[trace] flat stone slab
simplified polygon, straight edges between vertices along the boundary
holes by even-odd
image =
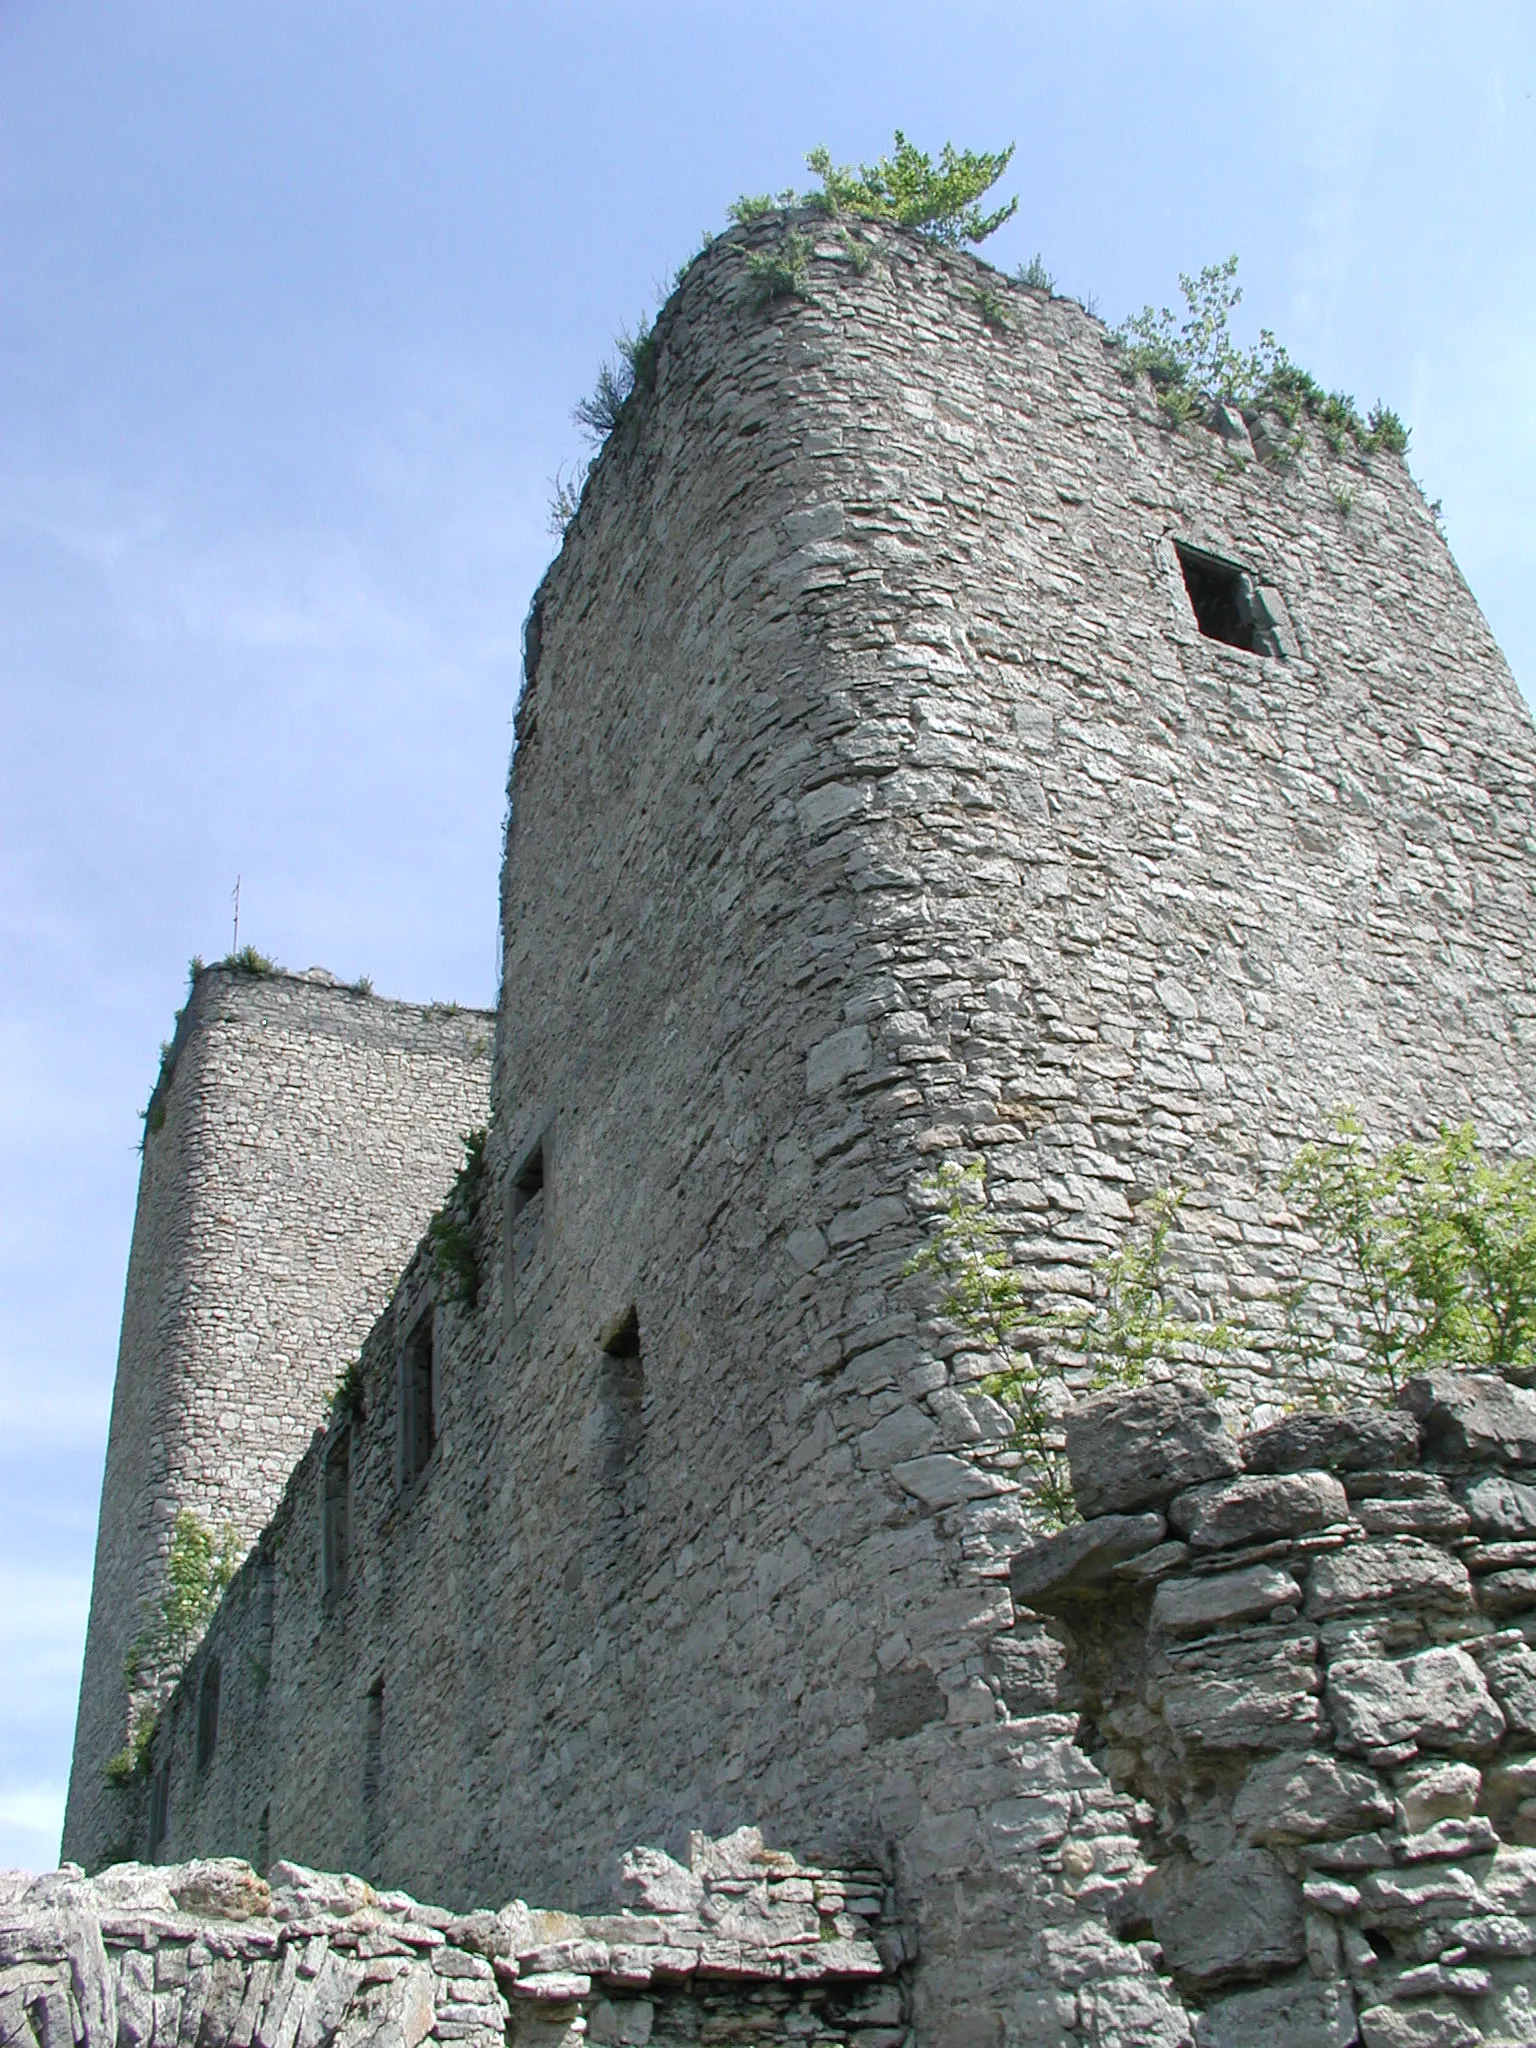
[[[1472,1585],[1465,1564],[1430,1545],[1411,1537],[1355,1544],[1320,1558],[1312,1569],[1306,1597],[1306,1612],[1315,1619],[1333,1618],[1378,1606],[1399,1604],[1456,1612],[1472,1608]]]
[[[1536,1466],[1536,1394],[1510,1385],[1497,1375],[1436,1372],[1409,1380],[1399,1397],[1400,1405],[1419,1419],[1425,1462],[1454,1468],[1484,1464],[1512,1467]]]
[[[1280,1473],[1310,1470],[1353,1471],[1411,1466],[1417,1456],[1419,1435],[1416,1417],[1405,1411],[1362,1405],[1335,1411],[1301,1410],[1241,1440],[1243,1463],[1250,1473]]]
[[[1264,1618],[1278,1606],[1301,1603],[1301,1586],[1288,1572],[1269,1566],[1259,1565],[1216,1576],[1164,1581],[1158,1588],[1151,1613],[1152,1628],[1177,1637],[1200,1635],[1217,1628]]]
[[[1326,1694],[1339,1748],[1346,1752],[1392,1750],[1408,1743],[1458,1755],[1487,1754],[1504,1735],[1506,1723],[1476,1662],[1464,1651],[1453,1646],[1439,1646],[1402,1659],[1340,1659],[1329,1668]]]
[[[1200,1389],[1183,1384],[1161,1384],[1095,1395],[1068,1409],[1063,1420],[1074,1495],[1085,1519],[1160,1506],[1174,1495],[1204,1481],[1233,1476],[1242,1469],[1238,1445],[1223,1424],[1215,1402]]]
[[[1536,1536],[1536,1485],[1528,1485],[1499,1474],[1490,1474],[1474,1482],[1465,1493],[1465,1506],[1474,1532],[1481,1537],[1496,1540],[1516,1540]]]
[[[1084,1521],[1037,1542],[1015,1555],[1010,1566],[1010,1589],[1015,1602],[1036,1607],[1112,1590],[1115,1567],[1162,1542],[1167,1524],[1159,1513],[1111,1515]]]
[[[1244,1839],[1255,1844],[1279,1844],[1340,1839],[1392,1824],[1395,1814],[1394,1796],[1374,1773],[1320,1752],[1270,1758],[1255,1765],[1242,1785],[1233,1808],[1233,1819]]]
[[[1169,1519],[1195,1550],[1225,1549],[1281,1537],[1298,1535],[1348,1520],[1350,1506],[1340,1481],[1323,1470],[1271,1475],[1251,1475],[1204,1484],[1179,1495],[1169,1506]]]
[[[1146,1688],[1147,1704],[1160,1711],[1179,1742],[1210,1751],[1297,1749],[1313,1743],[1322,1727],[1316,1631],[1259,1625],[1190,1644],[1168,1644],[1153,1660]]]
[[[1347,1984],[1321,1983],[1306,1978],[1233,1994],[1208,2005],[1196,2021],[1196,2048],[1346,2048],[1358,2038],[1355,2005]]]
[[[1301,1889],[1271,1852],[1261,1848],[1232,1850],[1207,1866],[1162,1867],[1146,1888],[1154,1934],[1163,1947],[1166,1964],[1176,1975],[1203,1987],[1236,1980],[1260,1978],[1300,1962],[1305,1952]]]

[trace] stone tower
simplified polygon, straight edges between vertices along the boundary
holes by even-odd
[[[272,1511],[340,1376],[442,1197],[462,1157],[463,1132],[486,1120],[492,1020],[481,1013],[386,1002],[336,984],[329,975],[251,974],[218,967],[198,972],[149,1110],[114,1395],[65,1834],[65,1852],[106,1853],[120,1824],[101,1766],[128,1739],[129,1697],[122,1666],[146,1602],[158,1594],[175,1512],[188,1507],[215,1531],[231,1525],[241,1554]]]
[[[228,1601],[155,1740],[171,1856],[262,1848],[463,1904],[588,1895],[607,1846],[753,1822],[800,1854],[889,1865],[918,1936],[921,2041],[1173,2042],[1145,1969],[1060,1852],[1069,1826],[1093,1858],[1124,1853],[1136,1817],[1082,1745],[1055,1635],[1008,1587],[1028,1516],[985,1373],[906,1269],[928,1226],[935,1165],[976,1159],[1023,1270],[1043,1289],[1080,1288],[1141,1197],[1174,1180],[1191,1190],[1177,1252],[1194,1297],[1256,1304],[1299,1270],[1275,1172],[1342,1100],[1387,1133],[1472,1114],[1495,1146],[1529,1133],[1536,975],[1536,730],[1404,464],[1264,419],[1172,428],[1095,319],[910,236],[801,218],[814,243],[802,294],[762,303],[744,253],[787,232],[780,218],[723,237],[698,259],[658,322],[654,379],[626,408],[531,613],[503,884],[504,977],[487,1177],[474,1214],[474,1286],[451,1285],[424,1248],[363,1347],[359,1405],[306,1451]],[[213,1661],[225,1672],[218,1746],[197,1740],[196,1698]],[[1248,1404],[1270,1394],[1257,1353],[1232,1388]],[[1081,1985],[1127,1985],[1113,2025]]]

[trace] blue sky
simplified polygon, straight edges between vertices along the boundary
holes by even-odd
[[[620,326],[635,322],[736,193],[792,183],[815,142],[847,160],[880,153],[898,124],[922,145],[1019,146],[1008,181],[1021,210],[986,252],[1007,268],[1034,254],[1109,320],[1175,295],[1177,272],[1240,251],[1248,315],[1326,383],[1394,404],[1414,431],[1410,459],[1525,688],[1536,691],[1536,12],[1520,4],[1082,4],[488,5],[449,0],[264,0],[263,6],[5,0],[0,29],[0,1495],[0,1864],[52,1862],[62,1807],[143,1105],[191,956],[227,950],[230,889],[242,877],[242,935],[293,967],[319,963],[396,995],[487,1002],[494,995],[496,868],[521,619],[547,558],[549,478],[583,452],[570,413]]]

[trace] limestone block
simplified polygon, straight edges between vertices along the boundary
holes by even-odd
[[[1106,1515],[1081,1522],[1034,1543],[1012,1557],[1009,1578],[1013,1598],[1021,1605],[1045,1606],[1092,1592],[1110,1590],[1114,1567],[1159,1543],[1167,1530],[1160,1513]]]
[[[59,1964],[57,2002],[48,2006],[50,2028],[56,2015],[63,2028],[57,2037],[65,2048],[115,2048],[117,2033],[116,1990],[97,1916],[82,1906],[69,1904],[34,1907],[18,1902],[0,1909],[0,1971],[7,1965],[34,1963]]]
[[[1391,2005],[1374,2007],[1360,2014],[1360,2038],[1363,2048],[1476,2048],[1484,2036],[1451,2005]]]
[[[1410,1534],[1441,1542],[1451,1541],[1467,1532],[1471,1522],[1467,1511],[1443,1489],[1405,1497],[1390,1495],[1351,1499],[1351,1515],[1368,1534],[1380,1536]]]
[[[1423,1541],[1406,1538],[1354,1544],[1320,1558],[1313,1568],[1307,1592],[1306,1613],[1317,1620],[1395,1604],[1454,1612],[1472,1607],[1471,1581],[1464,1565]]]
[[[1011,1490],[1011,1483],[1003,1475],[983,1470],[965,1459],[949,1453],[935,1453],[899,1462],[891,1467],[892,1475],[901,1487],[928,1507],[937,1509]]]
[[[1408,1380],[1399,1403],[1419,1419],[1425,1462],[1451,1468],[1482,1464],[1516,1467],[1536,1466],[1536,1395],[1511,1385],[1498,1375],[1437,1372]]]
[[[1489,1474],[1477,1480],[1466,1492],[1465,1503],[1474,1532],[1481,1537],[1496,1540],[1517,1540],[1536,1536],[1536,1487],[1499,1474]]]
[[[1414,1835],[1444,1819],[1465,1819],[1474,1813],[1482,1782],[1481,1774],[1471,1763],[1434,1761],[1413,1766],[1397,1774],[1396,1783],[1404,1827]]]
[[[1502,1642],[1491,1648],[1480,1650],[1479,1659],[1492,1691],[1511,1729],[1526,1736],[1536,1736],[1536,1651],[1523,1641]]]
[[[1215,1403],[1200,1389],[1182,1384],[1162,1384],[1096,1395],[1069,1408],[1063,1420],[1077,1508],[1087,1518],[1159,1506],[1174,1494],[1204,1481],[1232,1476],[1242,1468],[1237,1443],[1227,1432]]]
[[[1349,1512],[1347,1497],[1339,1480],[1323,1470],[1271,1475],[1252,1475],[1204,1484],[1179,1495],[1169,1506],[1169,1519],[1195,1550],[1223,1549],[1278,1537],[1296,1535],[1346,1520]]]
[[[1207,2004],[1196,2025],[1196,2048],[1297,2048],[1347,2048],[1356,2038],[1356,2013],[1349,1986],[1338,1983],[1319,1983],[1306,1976],[1258,1989],[1239,1992]]]
[[[1478,1602],[1485,1612],[1496,1618],[1526,1611],[1536,1605],[1536,1569],[1523,1567],[1481,1575],[1476,1582]]]
[[[333,2036],[330,2048],[416,2048],[433,2027],[435,2008],[433,1973],[424,1965],[417,1965],[383,1982],[367,1982],[351,1998]]]
[[[271,1912],[278,1920],[319,1916],[345,1916],[375,1903],[378,1895],[364,1880],[347,1873],[323,1873],[283,1859],[271,1865],[267,1880],[271,1888]]]
[[[1340,1749],[1347,1752],[1387,1749],[1408,1743],[1461,1755],[1476,1755],[1491,1750],[1504,1733],[1505,1721],[1473,1659],[1458,1648],[1442,1645],[1396,1661],[1380,1659],[1339,1660],[1330,1667],[1327,1679],[1328,1703]]]
[[[1086,2037],[1098,2048],[1192,2048],[1193,2040],[1189,2017],[1156,1979],[1149,1975],[1116,1975],[1085,1987],[1078,1998]]]
[[[618,1866],[616,1889],[619,1898],[649,1911],[664,1913],[694,1913],[702,1903],[704,1888],[703,1879],[660,1850],[640,1846],[626,1853]]]
[[[1321,1726],[1316,1636],[1311,1630],[1259,1628],[1181,1648],[1169,1647],[1148,1675],[1147,1702],[1159,1709],[1180,1742],[1206,1749],[1281,1749],[1307,1746]]]
[[[1498,1849],[1483,1880],[1483,1889],[1496,1911],[1526,1915],[1536,1913],[1536,1849],[1504,1846]]]
[[[166,1882],[179,1910],[213,1919],[242,1920],[267,1914],[272,1908],[272,1888],[249,1864],[236,1857],[197,1860],[165,1871]]]
[[[1264,1976],[1300,1962],[1305,1954],[1305,1935],[1300,1887],[1275,1856],[1262,1847],[1235,1849],[1205,1867],[1183,1861],[1159,1867],[1145,1888],[1152,1926],[1171,1971],[1201,1987]]]
[[[1392,1823],[1395,1811],[1393,1797],[1374,1774],[1322,1753],[1302,1756],[1277,1756],[1256,1764],[1246,1778],[1233,1805],[1233,1819],[1244,1839],[1256,1845],[1341,1838]]]
[[[1415,1418],[1406,1412],[1363,1405],[1332,1412],[1317,1410],[1301,1410],[1242,1439],[1243,1466],[1252,1473],[1279,1473],[1321,1469],[1342,1472],[1411,1466],[1418,1451],[1418,1427]]]
[[[1173,1636],[1193,1636],[1223,1626],[1260,1619],[1280,1605],[1301,1603],[1301,1587],[1289,1573],[1269,1566],[1260,1565],[1208,1577],[1165,1580],[1158,1586],[1151,1613],[1151,1627]]]

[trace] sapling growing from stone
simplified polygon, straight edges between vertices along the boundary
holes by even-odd
[[[986,1389],[1012,1421],[1011,1446],[1025,1459],[1041,1519],[1059,1527],[1077,1516],[1059,1430],[1059,1413],[1086,1379],[1091,1388],[1140,1385],[1157,1359],[1209,1369],[1234,1340],[1226,1323],[1195,1322],[1176,1313],[1171,1291],[1174,1272],[1168,1243],[1184,1198],[1181,1190],[1163,1189],[1149,1198],[1123,1244],[1092,1266],[1092,1299],[1038,1312],[986,1203],[984,1169],[977,1163],[963,1169],[948,1163],[926,1183],[926,1192],[943,1203],[937,1229],[906,1269],[938,1280],[941,1313],[1010,1362],[985,1380]]]
[[[1409,1376],[1443,1365],[1499,1373],[1521,1384],[1536,1380],[1536,1159],[1487,1159],[1471,1123],[1445,1127],[1426,1145],[1403,1140],[1379,1151],[1371,1146],[1354,1110],[1337,1110],[1326,1138],[1301,1148],[1281,1182],[1297,1216],[1342,1267],[1341,1315],[1321,1317],[1305,1286],[1287,1300],[1291,1364],[1298,1377],[1310,1376],[1313,1391],[1335,1392],[1342,1361],[1358,1359],[1384,1399],[1393,1398]]]
[[[200,1637],[237,1568],[235,1528],[227,1523],[217,1534],[192,1510],[184,1507],[176,1512],[164,1568],[164,1584],[157,1600],[147,1603],[140,1628],[124,1659],[124,1678],[131,1690],[161,1690],[177,1676]]]

